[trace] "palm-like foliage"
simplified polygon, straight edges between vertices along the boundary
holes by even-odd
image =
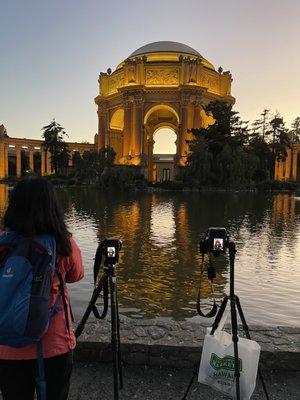
[[[64,140],[65,137],[68,137],[63,127],[53,119],[50,124],[42,128],[43,132],[42,136],[44,139],[44,148],[50,151],[51,157],[51,165],[56,174],[63,171],[68,165],[68,161],[70,157],[67,145]]]

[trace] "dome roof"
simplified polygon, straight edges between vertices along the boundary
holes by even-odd
[[[139,48],[131,54],[130,54],[129,58],[141,55],[152,53],[176,53],[192,55],[194,56],[203,58],[200,53],[199,53],[194,49],[184,44],[176,42],[170,41],[157,41],[159,42],[154,42],[143,46]]]

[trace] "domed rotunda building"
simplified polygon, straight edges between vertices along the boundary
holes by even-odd
[[[100,73],[99,80],[99,94],[95,99],[98,109],[98,134],[96,138],[97,149],[112,147],[116,153],[116,164],[122,164],[139,166],[147,179],[151,181],[156,179],[155,172],[156,166],[153,160],[153,148],[155,141],[155,133],[162,128],[169,128],[175,132],[177,138],[176,143],[176,154],[173,162],[175,169],[185,166],[188,152],[188,146],[185,140],[192,139],[188,129],[204,127],[213,122],[212,118],[205,114],[203,107],[211,101],[219,100],[234,104],[234,99],[231,95],[231,75],[229,71],[224,72],[220,68],[218,73],[212,64],[197,51],[184,44],[168,41],[161,41],[148,44],[137,49],[112,72]]]

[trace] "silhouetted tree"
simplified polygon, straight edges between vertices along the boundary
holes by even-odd
[[[291,140],[292,143],[299,142],[300,140],[300,117],[297,117],[293,122],[291,126],[290,136]]]
[[[105,169],[110,169],[113,165],[116,154],[112,148],[107,148],[99,151],[85,151],[81,156],[77,151],[73,155],[73,163],[75,175],[81,180],[84,181],[95,182],[100,180],[101,175]]]
[[[44,148],[50,151],[51,157],[51,165],[56,174],[60,172],[64,172],[68,166],[68,161],[70,157],[68,150],[67,144],[65,143],[64,138],[69,136],[65,132],[64,128],[53,119],[50,124],[42,128],[43,132],[42,136],[44,139]]]
[[[191,129],[194,139],[189,142],[190,153],[188,157],[188,175],[190,179],[195,179],[202,183],[206,183],[222,185],[237,185],[250,183],[255,170],[260,161],[257,156],[249,151],[248,147],[250,138],[248,127],[248,123],[241,120],[237,111],[233,111],[231,105],[217,101],[208,104],[205,108],[206,113],[213,116],[215,122],[206,128],[198,129]]]

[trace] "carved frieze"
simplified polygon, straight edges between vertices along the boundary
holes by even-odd
[[[124,86],[124,77],[123,73],[118,73],[120,74],[112,75],[109,78],[109,89],[108,87],[109,94],[112,94],[117,92],[118,88]]]
[[[178,85],[179,83],[179,69],[177,68],[147,68],[146,71],[146,85],[151,86],[158,86],[162,85],[171,86]]]
[[[209,92],[219,93],[220,91],[220,80],[219,76],[214,76],[210,74],[202,74],[200,77],[200,85],[204,87],[207,87]]]

